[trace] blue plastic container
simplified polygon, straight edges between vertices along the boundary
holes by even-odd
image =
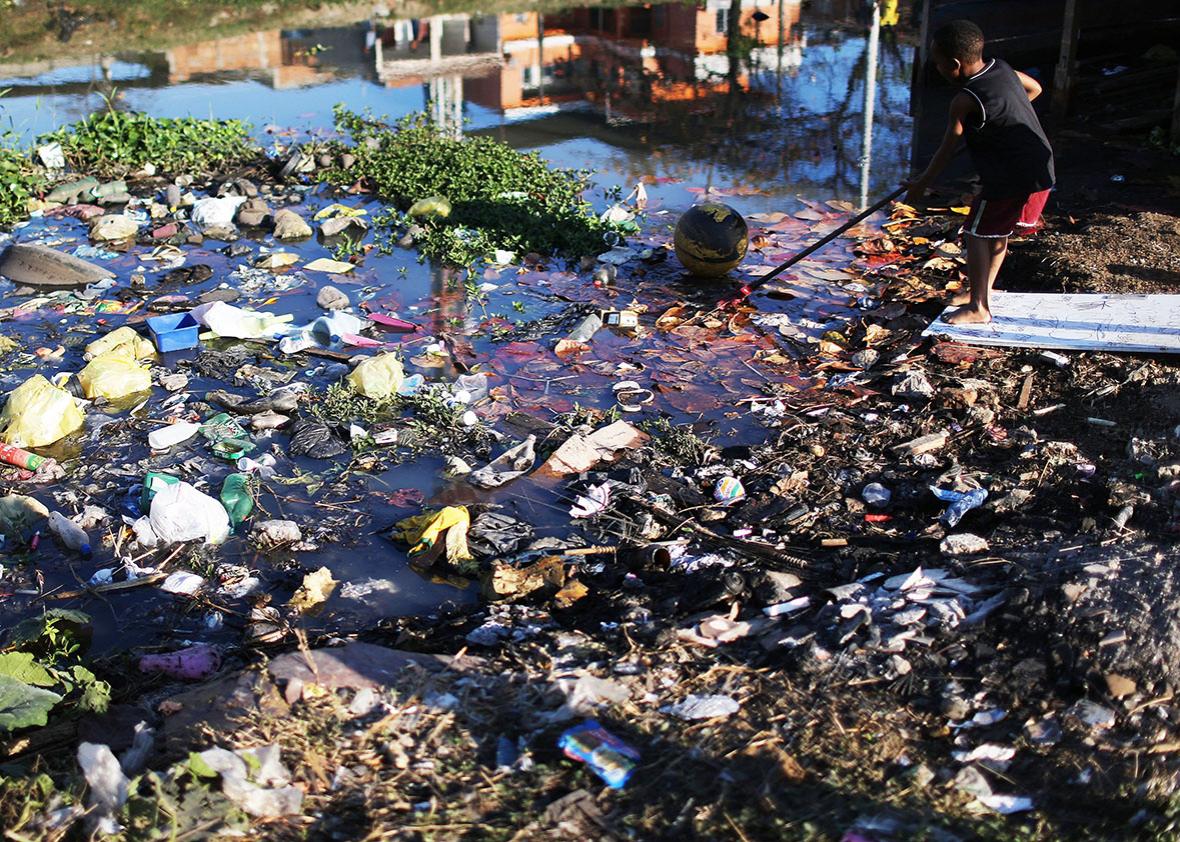
[[[161,353],[195,348],[199,345],[198,333],[200,325],[190,313],[170,314],[148,318],[146,321],[156,347]]]

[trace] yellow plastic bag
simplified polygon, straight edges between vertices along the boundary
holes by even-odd
[[[356,392],[370,398],[381,399],[397,393],[403,383],[404,373],[400,360],[393,353],[385,353],[364,360],[346,377]]]
[[[105,353],[92,359],[77,375],[79,381],[87,398],[103,397],[113,400],[151,388],[150,368],[140,365],[124,347]]]
[[[10,393],[8,400],[0,414],[0,438],[6,443],[21,447],[36,447],[52,444],[82,427],[84,423],[83,415],[68,392],[53,385],[41,375],[34,375]]]
[[[156,352],[152,342],[141,336],[129,326],[123,326],[88,344],[85,349],[85,358],[89,360],[111,351],[120,350],[136,360],[148,360],[156,358]]]
[[[447,560],[453,564],[472,559],[467,542],[467,535],[470,524],[470,516],[465,506],[444,507],[437,512],[421,514],[404,519],[395,525],[393,538],[412,545],[407,557],[413,560],[430,554],[442,533],[446,532],[445,545]]]

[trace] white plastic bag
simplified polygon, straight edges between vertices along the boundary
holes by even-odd
[[[209,544],[221,544],[230,534],[229,516],[219,501],[199,491],[188,483],[180,482],[161,488],[152,499],[149,516],[152,530],[157,537],[167,545],[202,538]]]

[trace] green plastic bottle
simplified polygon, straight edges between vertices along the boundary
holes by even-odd
[[[220,493],[220,500],[227,512],[232,526],[236,529],[250,514],[254,506],[254,502],[249,475],[241,473],[233,473],[226,477]]]

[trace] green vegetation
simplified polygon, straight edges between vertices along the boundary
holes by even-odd
[[[254,158],[261,153],[249,137],[249,126],[241,121],[188,118],[160,118],[108,109],[41,138],[39,143],[59,142],[70,165],[78,172],[107,177],[121,176],[151,163],[160,173],[178,173],[196,171],[213,171]]]
[[[378,225],[393,233],[417,224],[414,240],[424,255],[466,267],[500,249],[520,255],[530,252],[576,256],[599,253],[605,249],[603,236],[614,228],[599,220],[582,194],[588,183],[589,172],[552,168],[536,153],[524,154],[488,137],[458,139],[445,134],[424,115],[409,115],[392,126],[368,115],[359,115],[338,105],[335,115],[338,127],[349,134],[355,144],[348,150],[358,158],[354,167],[327,171],[321,176],[338,185],[354,183],[358,176],[370,179],[380,196],[400,209],[378,219]],[[411,219],[405,212],[417,201],[437,196],[450,200],[450,214]]]
[[[17,625],[11,632],[6,646],[0,654],[0,732],[45,725],[50,711],[68,697],[84,710],[105,712],[110,699],[110,684],[100,680],[80,662],[88,637],[90,618],[79,611],[54,610]]]
[[[7,226],[27,218],[27,204],[29,199],[34,197],[42,181],[40,176],[26,154],[8,146],[0,146],[0,226]]]

